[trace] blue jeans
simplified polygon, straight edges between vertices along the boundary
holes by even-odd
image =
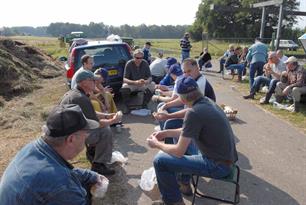
[[[265,76],[259,76],[255,78],[254,81],[253,85],[251,87],[250,93],[253,94],[254,94],[259,91],[261,85],[263,85],[268,86],[270,83],[272,79]]]
[[[221,59],[220,62],[220,71],[219,69],[220,72],[224,70],[224,65],[226,61],[225,59]]]
[[[185,59],[190,57],[190,51],[181,51],[181,64],[184,60]]]
[[[250,71],[249,75],[250,79],[249,78],[250,88],[251,88],[254,82],[255,74],[256,73],[257,73],[256,76],[261,76],[263,73],[263,67],[265,63],[266,62],[257,62],[250,64]]]
[[[242,74],[245,68],[245,65],[243,64],[231,64],[233,65],[229,65],[226,69],[228,70],[232,70],[232,71],[236,69],[237,71],[239,76],[242,76]]]
[[[159,152],[155,157],[154,162],[153,161],[156,174],[158,185],[162,198],[164,202],[169,204],[177,202],[182,201],[182,196],[179,189],[179,186],[176,179],[176,173],[195,174],[208,177],[215,178],[221,178],[226,176],[231,172],[231,167],[223,164],[218,164],[212,160],[201,154],[194,155],[188,156],[185,155],[181,158],[175,157],[163,152]]]

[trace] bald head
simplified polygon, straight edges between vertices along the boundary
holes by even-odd
[[[281,59],[283,55],[283,54],[282,50],[277,50],[276,55],[279,56],[277,57]]]
[[[269,52],[268,58],[269,60],[270,61],[275,64],[276,64],[280,61],[278,56],[277,56],[276,52]]]

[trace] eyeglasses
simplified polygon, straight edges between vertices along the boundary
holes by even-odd
[[[136,56],[133,58],[138,59],[143,59],[143,57],[136,57]]]

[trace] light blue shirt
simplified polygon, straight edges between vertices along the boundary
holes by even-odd
[[[248,51],[248,53],[246,57],[247,61],[251,64],[258,62],[262,62],[266,64],[268,55],[267,56],[268,51],[268,47],[264,44],[260,42],[257,42],[251,46]]]

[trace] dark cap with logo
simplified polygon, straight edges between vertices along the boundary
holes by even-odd
[[[62,105],[58,105],[53,108],[49,115],[47,119],[46,125],[50,132],[49,136],[54,137],[60,137],[69,135],[80,130],[86,130],[95,129],[99,127],[99,123],[97,121],[93,120],[87,119],[83,113],[79,105],[73,104],[66,104]]]
[[[179,94],[186,94],[199,88],[198,87],[198,86],[196,82],[193,78],[189,77],[183,77],[182,79],[178,81],[177,88],[178,95]]]

